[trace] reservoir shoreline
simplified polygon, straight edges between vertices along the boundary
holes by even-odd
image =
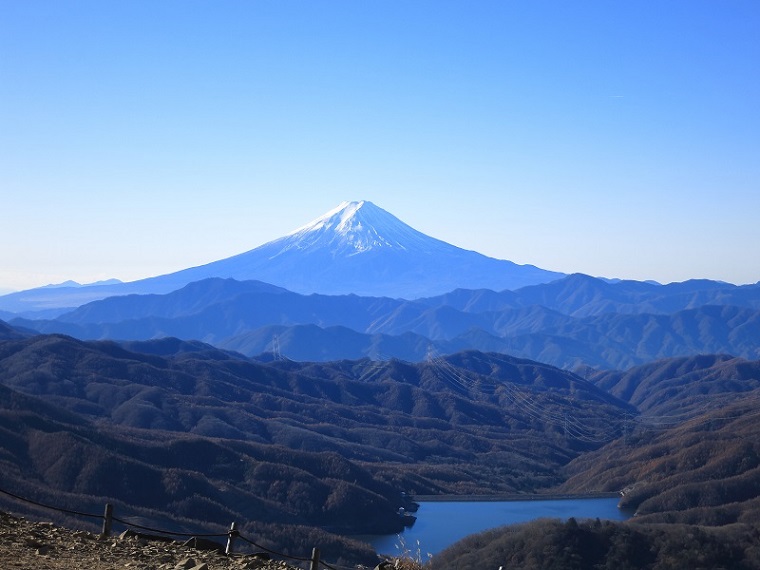
[[[376,535],[357,537],[371,545],[378,553],[391,555],[411,545],[424,554],[436,554],[466,536],[494,528],[527,522],[543,518],[564,520],[574,519],[627,520],[632,514],[619,509],[619,493],[558,494],[450,495],[404,495],[405,500],[412,502],[417,509],[408,511],[414,513],[414,523],[399,533],[388,535]]]
[[[610,492],[603,492],[576,494],[513,494],[491,495],[407,495],[408,498],[415,502],[421,503],[438,502],[497,502],[520,501],[543,501],[566,500],[598,499],[620,497],[620,492],[616,491]]]

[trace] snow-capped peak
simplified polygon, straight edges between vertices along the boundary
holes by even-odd
[[[344,201],[337,207],[329,211],[318,218],[295,230],[286,235],[301,235],[310,232],[334,228],[337,233],[347,234],[354,225],[352,221],[355,217],[360,209],[366,204],[377,209],[371,202],[359,201]]]
[[[381,248],[389,248],[404,250],[411,247],[416,248],[429,249],[436,240],[418,232],[391,214],[368,201],[347,201],[316,219],[290,233],[281,240],[285,242],[282,251],[296,249],[303,250],[319,247],[329,246],[331,250],[351,255]]]

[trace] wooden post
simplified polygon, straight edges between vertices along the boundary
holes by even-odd
[[[310,563],[310,570],[318,570],[319,568],[320,552],[318,548],[314,547],[312,551],[312,555]]]
[[[228,538],[226,547],[225,554],[228,555],[232,554],[235,540],[239,533],[236,528],[236,523],[232,521],[230,528],[228,532]]]
[[[107,538],[111,535],[113,507],[112,504],[108,503],[105,506],[104,514],[104,518],[102,527],[101,538]]]

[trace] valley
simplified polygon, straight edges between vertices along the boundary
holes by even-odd
[[[758,362],[728,357],[696,357],[667,360],[619,373],[601,372],[587,379],[561,369],[496,353],[464,352],[419,363],[368,360],[326,362],[258,361],[200,343],[167,339],[141,342],[83,341],[60,335],[25,336],[0,342],[2,464],[6,491],[65,508],[99,511],[105,502],[117,503],[130,517],[179,532],[203,527],[222,532],[231,520],[244,521],[242,528],[274,548],[293,552],[318,538],[326,556],[353,562],[373,559],[370,549],[344,535],[398,532],[402,523],[395,511],[403,504],[402,495],[626,492],[621,504],[637,510],[637,520],[710,525],[755,524],[759,494],[753,490],[760,454],[754,419],[760,398]],[[0,496],[0,508],[19,509],[19,503]],[[671,391],[680,381],[690,390]]]
[[[266,283],[247,261],[246,279],[235,279],[246,255],[144,282],[51,287],[0,298],[0,442],[0,509],[96,530],[70,512],[99,512],[110,502],[126,520],[179,533],[225,533],[231,522],[269,549],[302,556],[318,544],[326,561],[347,565],[375,565],[378,556],[360,535],[398,533],[411,519],[400,514],[418,496],[621,495],[620,505],[637,513],[631,522],[576,526],[535,523],[556,539],[598,544],[573,555],[598,556],[604,542],[651,544],[652,552],[663,552],[696,528],[721,556],[719,535],[741,568],[753,568],[748,537],[760,527],[760,435],[755,427],[760,403],[760,284],[739,286],[707,280],[660,284],[533,272],[528,285],[494,290],[460,272],[444,282],[446,292],[424,295],[362,295],[335,290],[315,272],[311,283],[290,291],[279,278]],[[286,252],[284,269],[350,256],[354,278],[377,282],[407,266],[420,254],[444,268],[453,250],[418,233],[369,203],[348,203],[261,250]],[[517,539],[528,524],[488,538],[528,568],[526,548],[560,548]],[[432,567],[441,568],[490,551],[476,536],[437,555]],[[13,495],[67,510],[54,515]]]

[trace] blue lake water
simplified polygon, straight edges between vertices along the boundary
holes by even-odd
[[[398,535],[364,537],[380,554],[397,555],[400,551],[402,539],[406,549],[416,556],[418,547],[424,561],[428,554],[435,554],[468,535],[480,532],[491,528],[543,518],[550,518],[566,520],[572,517],[577,519],[626,520],[631,516],[617,508],[618,498],[574,499],[509,501],[450,501],[420,502],[416,523]]]

